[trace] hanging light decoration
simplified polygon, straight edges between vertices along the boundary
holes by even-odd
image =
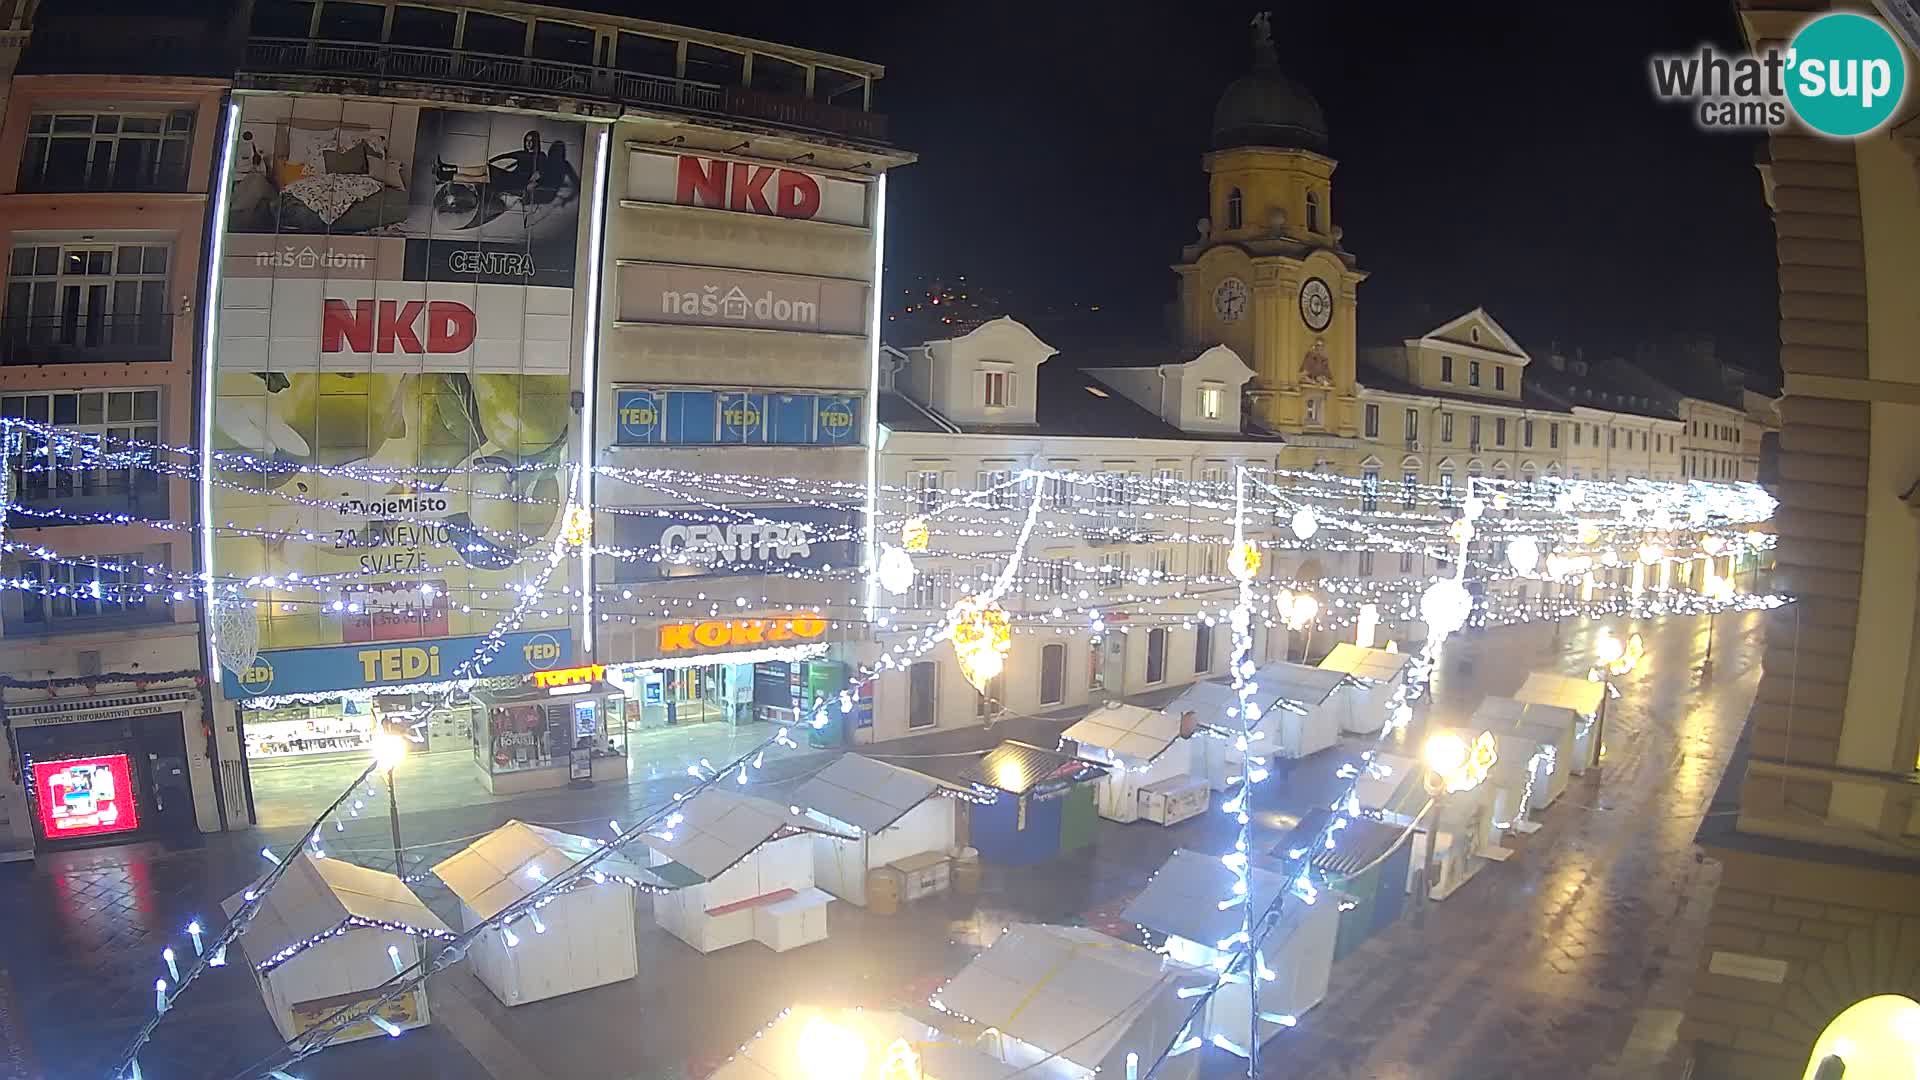
[[[977,596],[962,600],[955,608],[951,640],[964,677],[983,694],[989,682],[1000,674],[1011,649],[1011,628],[1007,613],[997,602]]]
[[[1639,561],[1644,565],[1651,566],[1661,561],[1665,554],[1664,549],[1656,543],[1648,542],[1639,546],[1637,553]]]
[[[911,587],[915,574],[915,570],[911,557],[904,549],[890,545],[883,545],[876,569],[876,578],[881,587],[890,595],[900,595]]]
[[[1455,520],[1449,525],[1448,534],[1451,540],[1457,545],[1465,545],[1471,541],[1475,533],[1474,528],[1469,518],[1463,517]]]
[[[1310,508],[1303,506],[1295,510],[1290,519],[1290,527],[1296,538],[1302,540],[1310,539],[1318,529],[1318,521]]]
[[[1472,607],[1472,597],[1461,582],[1453,578],[1442,578],[1430,585],[1421,596],[1420,607],[1422,618],[1427,624],[1431,635],[1444,639],[1464,626]]]
[[[923,552],[928,550],[930,534],[928,523],[923,517],[910,517],[902,523],[902,540],[901,547],[908,552]]]
[[[1710,534],[1702,538],[1700,545],[1701,549],[1709,556],[1717,556],[1725,550],[1725,539],[1717,534]]]
[[[1580,521],[1577,527],[1576,534],[1578,541],[1582,544],[1592,544],[1598,540],[1600,532],[1597,524],[1590,521]]]
[[[573,503],[566,508],[560,537],[565,545],[573,547],[584,547],[592,541],[592,513],[584,507]]]
[[[1482,516],[1486,508],[1485,500],[1478,496],[1469,494],[1462,503],[1464,518],[1470,521]]]
[[[1251,542],[1243,541],[1232,550],[1229,562],[1230,569],[1236,580],[1249,581],[1257,577],[1262,564],[1262,554]]]
[[[1537,540],[1530,536],[1519,536],[1508,543],[1506,552],[1509,565],[1518,573],[1524,575],[1531,574],[1540,561],[1540,549]]]

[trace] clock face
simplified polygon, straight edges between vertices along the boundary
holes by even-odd
[[[1325,330],[1330,323],[1333,311],[1333,299],[1330,288],[1323,279],[1311,278],[1302,284],[1300,295],[1300,309],[1302,318],[1308,328],[1316,332]]]
[[[1246,284],[1238,277],[1228,277],[1220,282],[1214,291],[1213,300],[1217,316],[1224,322],[1234,322],[1241,318],[1246,310],[1249,294]]]

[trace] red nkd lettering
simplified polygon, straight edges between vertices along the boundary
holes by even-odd
[[[733,211],[811,220],[821,209],[822,193],[819,181],[809,173],[773,166],[681,155],[677,160],[675,202],[681,205],[727,209]]]
[[[477,334],[476,315],[468,305],[451,301],[428,301],[358,300],[351,302],[328,297],[323,306],[321,351],[325,353],[351,352],[358,353],[448,354],[469,350]],[[424,342],[420,332],[423,317],[425,333]]]
[[[780,171],[777,187],[777,212],[779,216],[802,219],[810,219],[819,211],[821,204],[821,193],[819,185],[813,177],[805,173],[784,169]]]
[[[677,204],[718,208],[726,205],[728,162],[683,155],[678,158],[677,180],[675,200]]]

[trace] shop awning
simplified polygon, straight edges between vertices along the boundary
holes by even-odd
[[[1123,912],[1123,917],[1158,933],[1176,935],[1211,948],[1241,929],[1244,911],[1238,906],[1222,911],[1218,904],[1231,895],[1236,872],[1222,863],[1219,856],[1179,848],[1166,860]],[[1277,871],[1255,866],[1251,868],[1250,899],[1257,913],[1266,910],[1285,887],[1286,879]]]
[[[1570,709],[1583,717],[1593,717],[1598,713],[1606,692],[1605,683],[1584,677],[1537,672],[1529,674],[1521,689],[1513,696],[1517,701],[1557,706]]]
[[[1180,715],[1122,703],[1110,703],[1091,712],[1063,732],[1063,738],[1072,740],[1082,745],[1103,748],[1119,757],[1151,763],[1182,737]]]
[[[965,778],[971,783],[1021,796],[1043,786],[1076,783],[1103,775],[1109,770],[1104,766],[1065,754],[1013,740],[1007,740],[999,744],[966,769]]]
[[[1319,663],[1321,668],[1340,672],[1358,678],[1376,682],[1388,682],[1400,676],[1411,661],[1407,654],[1374,648],[1365,648],[1348,643],[1340,643]]]
[[[1281,700],[1305,707],[1313,707],[1324,703],[1348,677],[1341,671],[1276,660],[1259,668],[1252,680],[1257,686],[1252,700],[1264,706]]]
[[[814,810],[871,834],[884,830],[947,785],[927,775],[854,753],[846,753],[794,790],[794,802],[803,808]]]
[[[1024,1072],[1019,1067],[1005,1064],[971,1048],[970,1040],[954,1036],[895,1011],[859,1009],[832,1009],[798,1006],[784,1013],[712,1074],[710,1080],[820,1080],[817,1046],[832,1045],[848,1055],[864,1058],[866,1069],[844,1072],[848,1080],[863,1080],[894,1076],[886,1067],[899,1042],[919,1061],[920,1069],[912,1075],[949,1080],[1006,1080]]]
[[[858,838],[823,828],[811,819],[765,799],[741,795],[718,788],[710,788],[678,805],[681,822],[669,829],[665,827],[642,836],[639,842],[697,875],[703,881],[711,881],[769,841],[795,832],[816,832],[848,839]]]
[[[450,934],[448,927],[395,875],[331,858],[315,858],[305,849],[287,857],[292,861],[273,888],[260,901],[259,909],[242,940],[254,964],[266,964],[286,948],[357,923],[400,927],[412,933],[437,936]],[[230,918],[242,908],[254,886],[227,898],[221,906]]]
[[[513,819],[431,869],[480,918],[487,919],[533,892],[603,846],[602,842]],[[595,868],[612,878],[651,883],[653,876],[623,856],[611,855],[595,863]]]
[[[993,946],[969,963],[936,996],[937,1005],[1085,1068],[1096,1068],[1128,1049],[1138,1053],[1143,1062],[1150,1061],[1177,1037],[1189,1010],[1177,994],[1181,988],[1210,986],[1214,973],[1179,964],[1162,955],[1085,928],[1015,923]]]

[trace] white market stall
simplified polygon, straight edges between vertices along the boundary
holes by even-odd
[[[1579,717],[1569,767],[1570,772],[1576,775],[1583,774],[1595,756],[1593,741],[1595,725],[1606,699],[1607,689],[1605,682],[1585,677],[1536,672],[1530,674],[1514,698],[1519,701],[1568,708]]]
[[[303,848],[259,904],[259,908],[241,942],[258,988],[282,1039],[290,1040],[322,1023],[337,1010],[376,997],[376,990],[400,969],[417,963],[432,948],[421,939],[451,937],[447,926],[395,875],[328,858],[316,858]],[[382,1005],[372,1017],[347,1027],[330,1039],[335,1043],[399,1033],[431,1022],[424,984]],[[223,910],[232,918],[254,892],[252,887],[223,901]]]
[[[1342,672],[1284,661],[1273,661],[1259,668],[1252,678],[1254,688],[1249,698],[1260,712],[1248,747],[1256,757],[1303,758],[1338,744],[1341,706],[1336,700],[1352,683]],[[1202,721],[1212,725],[1215,737],[1203,742],[1208,780],[1214,790],[1225,790],[1239,774],[1244,755],[1236,745],[1243,732],[1239,718],[1221,712],[1215,720]],[[1237,696],[1228,688],[1233,708],[1238,706]]]
[[[977,1047],[1031,1080],[1091,1080],[1095,1077],[1124,1078],[1127,1054],[1137,1054],[1143,1070],[1183,1034],[1191,1008],[1181,989],[1212,986],[1215,973],[1181,964],[1160,954],[1085,928],[1017,923],[933,996],[932,1005],[999,1033],[980,1042]],[[1160,1080],[1194,1080],[1201,1055],[1191,1053],[1169,1058],[1155,1075]]]
[[[1076,743],[1078,756],[1112,766],[1111,771],[1095,783],[1096,806],[1100,816],[1117,822],[1131,822],[1143,817],[1167,826],[1205,812],[1210,789],[1205,776],[1194,777],[1196,721],[1173,712],[1114,702],[1095,709],[1064,731],[1062,738]]]
[[[1505,772],[1510,787],[1516,776],[1520,787],[1513,802],[1497,809],[1496,819],[1504,823],[1509,813],[1522,822],[1528,810],[1547,808],[1568,786],[1579,716],[1569,708],[1524,702],[1509,698],[1486,698],[1473,714],[1472,724],[1493,733],[1499,745],[1500,762],[1496,768]]]
[[[1237,727],[1238,696],[1229,681],[1206,681],[1190,684],[1162,710],[1184,722],[1191,713],[1192,721],[1202,728],[1220,728]]]
[[[638,970],[635,891],[638,881],[652,879],[631,862],[611,855],[594,864],[594,872],[520,920],[480,932],[466,953],[474,974],[504,1005],[518,1005],[633,978]],[[472,929],[528,895],[604,845],[599,841],[512,820],[431,869],[460,901],[464,928]]]
[[[1434,872],[1428,893],[1434,900],[1445,899],[1483,869],[1486,862],[1503,862],[1514,853],[1500,845],[1501,834],[1510,822],[1506,815],[1518,804],[1524,781],[1518,776],[1525,768],[1513,769],[1505,759],[1509,747],[1475,721],[1468,727],[1435,726],[1430,734],[1451,733],[1470,747],[1477,747],[1479,737],[1488,734],[1500,756],[1475,785],[1463,791],[1442,791],[1432,797],[1436,805],[1415,836],[1409,880],[1417,880],[1419,872],[1426,865],[1430,833],[1438,831],[1433,843]],[[1423,786],[1426,782],[1425,769],[1417,766]]]
[[[1167,935],[1166,952],[1173,960],[1211,971],[1225,955],[1216,944],[1241,930],[1244,911],[1239,905],[1222,911],[1219,904],[1230,896],[1237,875],[1216,856],[1178,848],[1122,912],[1124,917],[1149,930]],[[1298,895],[1286,895],[1278,917],[1262,941],[1261,953],[1274,976],[1260,987],[1259,1007],[1262,1014],[1298,1018],[1323,1000],[1328,989],[1339,926],[1338,906],[1331,894],[1323,893],[1311,904]],[[1251,997],[1244,983],[1226,986],[1208,1003],[1202,1036],[1220,1035],[1244,1047],[1251,1025]],[[1289,886],[1280,867],[1266,868],[1257,863],[1250,867],[1249,901],[1255,913],[1267,911]],[[1287,1027],[1279,1020],[1260,1020],[1262,1044]]]
[[[1351,686],[1334,696],[1341,731],[1356,734],[1377,734],[1385,724],[1389,704],[1404,684],[1411,657],[1399,652],[1340,643],[1321,661],[1319,668],[1340,672],[1350,678]]]
[[[970,1047],[965,1041],[896,1011],[801,1006],[787,1010],[745,1044],[735,1055],[709,1076],[709,1080],[989,1080],[1010,1080],[1019,1070]]]
[[[711,787],[680,803],[677,823],[640,838],[650,853],[648,872],[671,891],[653,896],[656,923],[705,954],[754,939],[779,952],[827,938],[826,910],[833,897],[814,885],[813,834],[832,832],[811,819],[766,800]]]
[[[811,837],[815,884],[838,898],[867,907],[870,874],[891,870],[899,876],[898,896],[906,900],[946,888],[952,872],[948,857],[956,839],[956,801],[944,794],[951,787],[925,774],[848,752],[794,790],[793,800],[808,816],[833,831]]]

